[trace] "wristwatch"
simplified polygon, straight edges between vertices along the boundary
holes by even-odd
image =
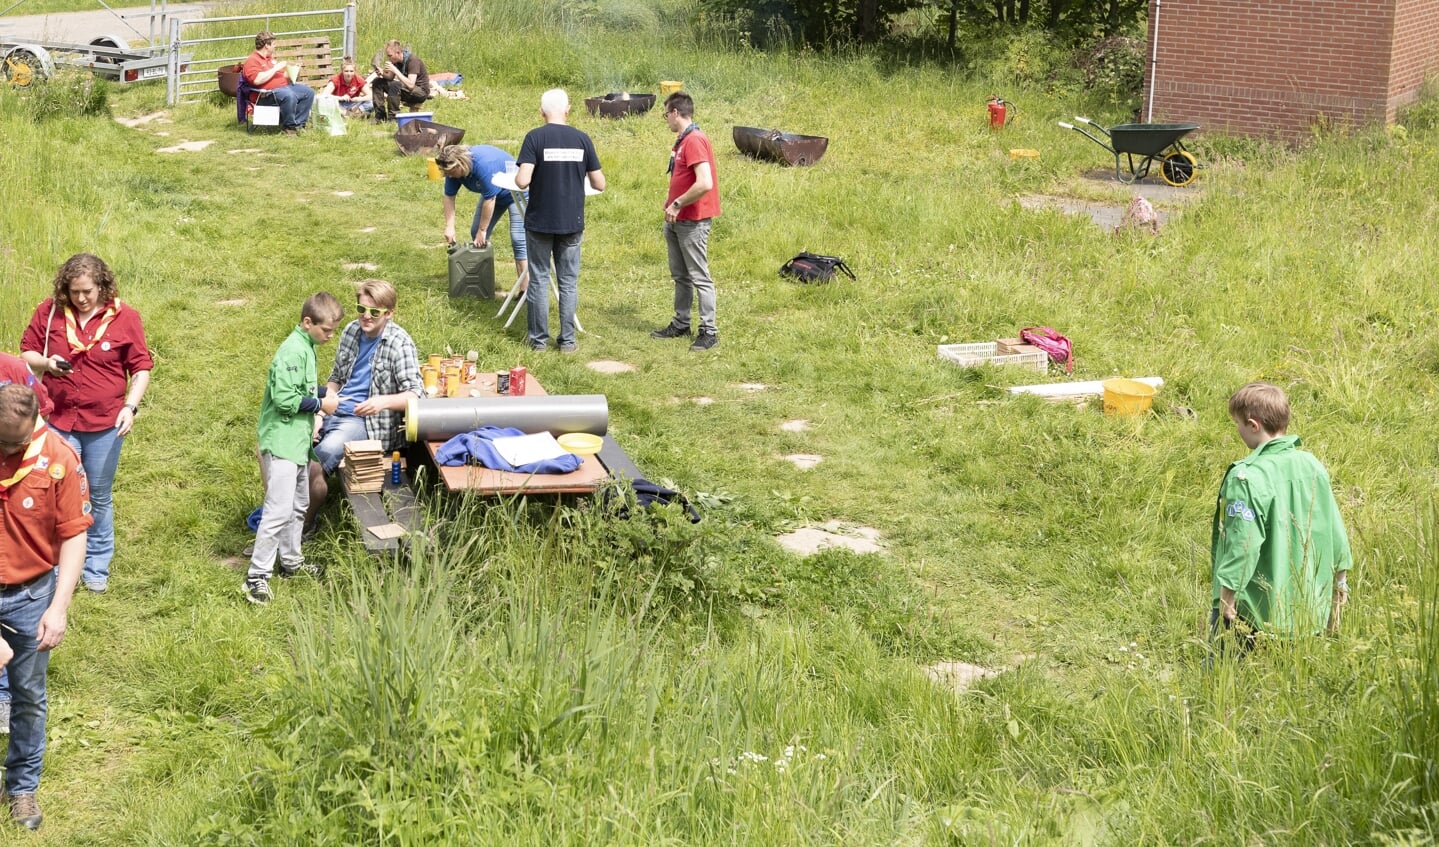
[[[138,406],[134,404],[125,404],[122,408],[129,409],[132,413],[132,417],[137,416],[138,414]]]
[[[676,198],[671,204],[673,208],[677,211],[681,209],[680,201]]]

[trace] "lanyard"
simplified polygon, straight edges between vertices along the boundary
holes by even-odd
[[[666,174],[673,174],[676,155],[679,148],[682,143],[689,134],[699,128],[697,123],[692,122],[679,136],[673,146]]]

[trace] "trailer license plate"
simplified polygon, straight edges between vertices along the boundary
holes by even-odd
[[[166,76],[166,66],[156,66],[142,69],[141,79],[148,79]]]

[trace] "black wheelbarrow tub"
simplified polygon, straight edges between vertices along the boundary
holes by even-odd
[[[829,139],[825,137],[785,133],[779,130],[740,126],[733,126],[732,137],[737,148],[743,153],[758,159],[768,160],[791,166],[808,166],[817,163],[827,150]]]
[[[656,94],[634,94],[617,92],[595,97],[586,98],[584,102],[590,115],[599,117],[616,118],[645,113],[652,108],[656,100]]]
[[[395,140],[404,154],[409,155],[421,154],[432,155],[445,145],[461,143],[466,130],[421,119],[415,119],[408,121],[396,131]]]
[[[1115,152],[1121,154],[1130,154],[1144,156],[1157,156],[1186,135],[1198,129],[1199,124],[1121,124],[1109,128],[1108,132]]]

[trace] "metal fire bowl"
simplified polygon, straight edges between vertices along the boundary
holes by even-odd
[[[828,137],[802,135],[783,132],[779,130],[740,126],[734,126],[732,132],[732,137],[736,146],[742,153],[758,159],[774,161],[788,166],[807,166],[815,164],[823,157],[829,142]]]
[[[609,118],[617,118],[645,113],[652,108],[656,100],[656,94],[635,94],[620,92],[613,92],[602,96],[586,98],[584,102],[589,113],[593,116]]]

